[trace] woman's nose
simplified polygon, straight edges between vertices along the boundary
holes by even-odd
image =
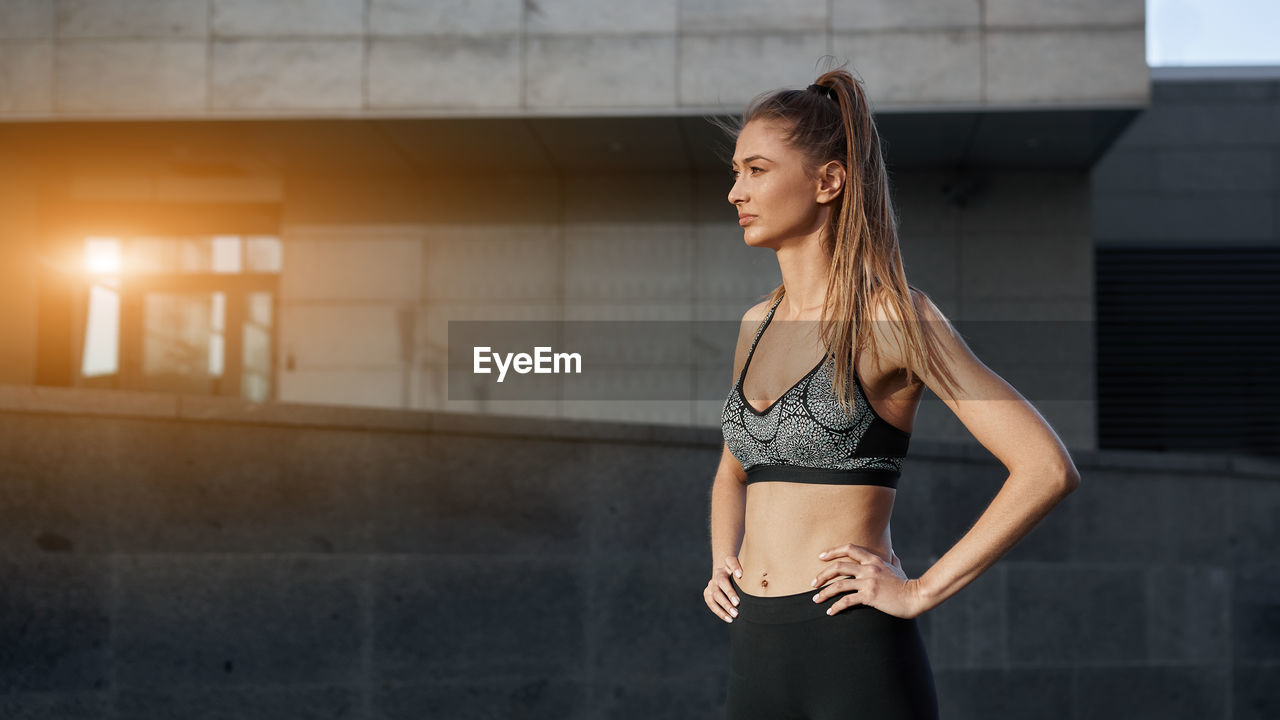
[[[728,202],[733,205],[737,205],[745,199],[739,189],[739,184],[735,181],[727,196]]]

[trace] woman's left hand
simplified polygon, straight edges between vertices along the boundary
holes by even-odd
[[[871,606],[891,615],[907,619],[916,617],[926,609],[920,595],[918,581],[907,578],[895,556],[891,564],[865,547],[849,543],[826,550],[818,558],[830,562],[815,578],[813,586],[818,587],[835,578],[842,578],[821,588],[813,601],[820,603],[837,594],[848,593],[835,602],[828,611],[828,615],[833,615],[850,606],[860,604]]]

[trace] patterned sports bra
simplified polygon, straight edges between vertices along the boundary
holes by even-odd
[[[772,305],[755,336],[741,373],[722,408],[722,431],[727,448],[740,462],[747,475],[746,483],[773,481],[825,484],[868,484],[896,488],[902,461],[907,453],[910,434],[886,422],[873,410],[854,369],[853,376],[857,391],[850,415],[843,411],[837,401],[833,385],[834,358],[829,354],[764,411],[758,411],[748,404],[742,388],[756,346],[782,298]]]

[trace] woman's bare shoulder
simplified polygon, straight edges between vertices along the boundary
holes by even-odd
[[[875,322],[875,328],[882,339],[896,340],[905,324],[905,320],[897,305],[889,301],[889,295],[882,291],[875,294],[869,304],[872,318]],[[910,305],[908,312],[912,313],[916,321],[922,323],[940,323],[950,326],[950,322],[929,296],[916,288],[909,287]]]
[[[762,322],[771,305],[771,301],[767,299],[754,305],[747,309],[742,318],[742,322],[749,324]]]
[[[909,286],[909,304],[902,304],[891,301],[891,297],[887,292],[881,291],[874,294],[869,305],[872,331],[876,347],[876,355],[880,365],[886,372],[905,367],[907,352],[906,346],[908,323],[902,311],[912,315],[912,320],[919,325],[926,347],[935,347],[938,343],[937,335],[941,333],[951,335],[954,331],[950,321],[925,292]]]

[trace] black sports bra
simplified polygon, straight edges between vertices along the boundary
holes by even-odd
[[[755,336],[741,373],[722,408],[722,430],[725,443],[747,473],[747,482],[776,481],[824,484],[869,484],[896,488],[902,461],[907,453],[910,435],[880,418],[868,400],[854,368],[851,372],[858,391],[850,415],[844,412],[837,401],[833,385],[834,358],[829,354],[764,411],[757,411],[747,403],[742,386],[758,341],[772,318],[780,299],[772,305]]]

